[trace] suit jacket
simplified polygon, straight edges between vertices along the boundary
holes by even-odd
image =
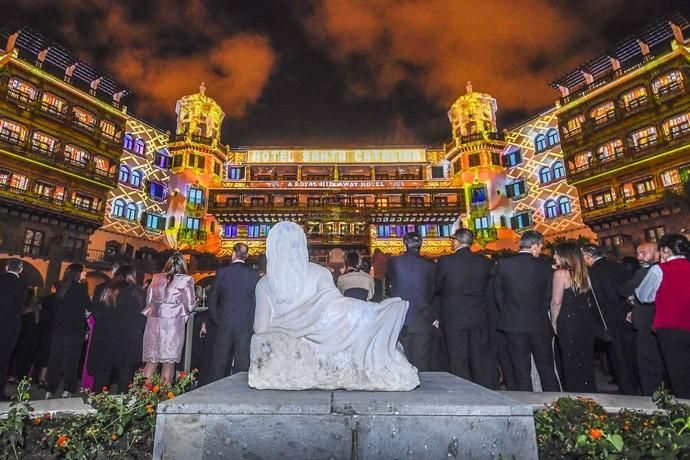
[[[641,303],[635,298],[632,307],[632,323],[634,329],[647,331],[651,330],[655,314],[655,303]],[[618,289],[618,293],[622,298],[635,297],[635,289],[639,286],[646,275],[650,271],[651,266],[639,268],[628,281],[624,282]]]
[[[432,299],[435,288],[435,264],[413,252],[407,252],[399,256],[389,259],[386,272],[386,290],[391,297],[399,297],[409,302],[409,306],[405,321],[408,332],[430,334],[434,318],[431,318]]]
[[[21,279],[13,273],[4,273],[0,275],[0,312],[0,333],[5,333],[7,327],[16,327],[20,321],[20,311],[28,297],[28,287],[25,281]]]
[[[73,283],[67,290],[62,297],[56,296],[55,300],[53,322],[53,336],[63,336],[84,335],[86,327],[86,323],[85,316],[86,310],[91,308],[91,302],[86,284],[80,283]]]
[[[256,299],[255,294],[255,289],[259,279],[258,273],[245,263],[237,262],[217,271],[207,303],[211,320],[219,329],[232,331],[243,334],[252,334],[253,326]]]
[[[588,269],[593,291],[608,325],[615,323],[624,323],[626,315],[631,309],[631,307],[624,298],[618,294],[618,288],[630,279],[631,275],[626,267],[620,263],[601,257]]]
[[[437,291],[441,297],[441,323],[445,331],[453,331],[471,328],[486,322],[487,318],[488,295],[487,291],[491,277],[493,265],[491,261],[483,255],[474,253],[468,248],[461,248],[453,254],[442,257],[438,260],[436,274],[436,283]]]
[[[548,261],[534,257],[528,253],[520,253],[511,257],[500,259],[496,265],[494,280],[495,299],[499,312],[497,328],[506,332],[543,335],[554,335],[549,316],[551,298],[553,272]]]

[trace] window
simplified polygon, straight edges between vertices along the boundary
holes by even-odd
[[[248,227],[248,236],[251,238],[259,238],[266,237],[270,229],[270,225],[264,224],[249,224]]]
[[[129,203],[126,207],[125,212],[125,217],[129,220],[136,220],[138,217],[138,210],[137,206],[133,203]]]
[[[548,145],[552,146],[556,145],[560,143],[560,137],[557,129],[553,128],[548,131],[547,132],[546,136]]]
[[[134,150],[134,140],[131,134],[128,133],[124,135],[123,148],[127,150],[132,151]]]
[[[557,206],[554,200],[549,200],[545,203],[544,207],[545,217],[551,219],[556,217],[558,213],[557,210]]]
[[[295,196],[286,196],[284,199],[284,206],[297,206],[298,204],[298,198]]]
[[[151,182],[150,185],[149,192],[150,196],[156,199],[160,200],[164,200],[166,197],[166,191],[164,185],[156,182]]]
[[[172,166],[173,168],[180,167],[183,165],[184,161],[184,155],[182,154],[178,154],[173,156]]]
[[[189,167],[200,169],[204,169],[205,167],[205,157],[201,155],[198,155],[190,153],[188,157],[188,163],[187,163]]]
[[[469,160],[469,167],[473,167],[480,166],[481,162],[480,154],[478,153],[473,153],[475,154],[470,154],[468,158]]]
[[[6,170],[0,170],[0,186],[3,186],[3,188],[8,185],[10,177],[10,172]]]
[[[34,193],[38,196],[44,198],[52,199],[53,195],[55,191],[55,185],[49,184],[39,181],[35,181],[34,186]]]
[[[621,107],[626,111],[630,111],[635,110],[640,107],[646,104],[648,100],[647,95],[647,89],[643,86],[638,86],[622,94],[619,99]]]
[[[100,156],[96,156],[94,159],[94,172],[98,174],[106,177],[110,175],[112,171],[110,166],[112,161],[104,157]]]
[[[661,97],[678,92],[683,90],[683,74],[678,70],[674,70],[656,79],[652,83],[652,88],[653,92],[657,97]]]
[[[59,141],[55,138],[47,135],[37,131],[33,133],[32,144],[32,149],[35,151],[46,154],[51,155],[57,152],[59,144]]]
[[[433,201],[435,205],[446,206],[448,203],[448,196],[434,196]]]
[[[567,137],[573,136],[582,132],[582,126],[585,120],[584,114],[577,114],[566,121],[565,125],[563,128],[564,135]]]
[[[536,137],[534,143],[536,152],[541,152],[547,149],[547,140],[545,135],[541,134],[537,136]]]
[[[236,238],[238,234],[238,226],[235,224],[225,224],[223,228],[223,236],[226,238]]]
[[[409,199],[409,205],[413,207],[420,207],[424,206],[425,202],[425,201],[423,196],[410,196]]]
[[[644,149],[657,143],[658,139],[657,131],[654,126],[650,126],[638,130],[633,132],[629,135],[628,140],[630,145],[635,151],[639,151]]]
[[[601,145],[596,149],[597,157],[602,163],[622,158],[623,154],[623,143],[621,139],[615,139]]]
[[[111,139],[115,139],[116,135],[116,128],[115,124],[107,120],[100,120],[99,126],[100,126],[101,135]]]
[[[583,200],[583,204],[585,208],[590,209],[596,209],[606,207],[613,202],[613,195],[610,189],[590,194],[585,196]]]
[[[187,229],[194,230],[199,230],[201,226],[201,222],[200,218],[191,217],[187,217],[186,220],[186,224],[185,228]]]
[[[571,205],[570,198],[566,197],[561,197],[558,201],[559,213],[562,215],[567,215],[571,213]]]
[[[487,191],[486,186],[482,185],[480,186],[476,186],[471,188],[470,194],[471,198],[471,205],[477,206],[482,205],[486,202],[487,198]]]
[[[568,163],[569,168],[571,173],[578,173],[586,170],[590,168],[592,164],[592,152],[582,152],[575,155]]]
[[[202,204],[204,200],[204,194],[202,189],[196,188],[194,187],[190,187],[188,191],[188,195],[187,200],[189,203],[196,204]]]
[[[231,180],[240,180],[244,179],[244,174],[245,168],[243,167],[232,167],[232,166],[228,168],[228,179]]]
[[[596,126],[604,124],[614,119],[615,117],[615,105],[613,101],[607,101],[603,103],[598,105],[591,109],[589,115],[592,120],[594,125]]]
[[[126,165],[122,164],[119,168],[119,172],[118,177],[119,182],[127,182],[129,181],[130,171],[128,167]]]
[[[515,149],[504,156],[504,162],[505,166],[512,167],[517,165],[522,162],[521,149]]]
[[[431,173],[432,179],[442,179],[445,177],[444,166],[432,166],[431,169]]]
[[[321,202],[319,197],[315,197],[309,196],[311,197],[307,197],[307,205],[311,207],[316,206],[320,206]]]
[[[515,215],[511,218],[511,227],[514,229],[519,230],[531,227],[531,215],[527,212],[522,212]]]
[[[680,115],[675,116],[665,121],[662,126],[663,131],[666,136],[672,139],[674,139],[685,136],[690,130],[690,113],[685,113]]]
[[[390,227],[387,225],[378,225],[377,228],[377,236],[381,238],[389,238],[390,236]]]
[[[23,125],[14,122],[3,118],[0,122],[0,140],[14,144],[19,144],[23,143],[26,139],[28,131]]]
[[[10,177],[9,184],[10,188],[16,189],[18,190],[25,191],[28,189],[29,179],[28,177],[22,174],[12,173]]]
[[[132,170],[131,175],[130,184],[134,187],[140,187],[142,182],[143,174],[140,170]]]
[[[526,188],[524,180],[520,180],[506,186],[506,197],[519,198],[526,194]]]
[[[154,155],[154,165],[160,168],[165,169],[170,169],[171,165],[171,158],[166,152],[160,151],[156,151]]]
[[[545,166],[541,168],[540,167],[539,174],[540,183],[543,184],[547,183],[551,181],[551,170],[549,167]]]
[[[491,163],[492,165],[501,166],[502,164],[501,160],[501,156],[499,152],[491,152]]]
[[[673,169],[663,172],[661,175],[662,184],[666,187],[671,187],[680,184],[682,181],[680,174],[680,169]]]
[[[387,208],[389,205],[389,198],[387,197],[380,197],[376,198],[376,207],[379,208]]]
[[[73,107],[73,113],[74,117],[73,122],[75,126],[91,131],[93,130],[96,124],[96,117],[90,112],[82,108],[78,107]]]
[[[41,251],[42,243],[44,239],[44,232],[30,229],[26,229],[25,231],[23,251],[25,255],[39,255]]]
[[[139,138],[135,140],[134,147],[134,153],[138,154],[139,155],[145,155],[146,145],[144,141]]]
[[[53,94],[47,92],[43,92],[41,99],[41,110],[49,114],[56,115],[63,118],[66,114],[67,108],[67,102],[63,99]]]
[[[80,239],[71,237],[68,237],[66,243],[66,247],[65,251],[70,258],[78,258],[83,256],[83,252],[86,245],[86,241],[84,239]]]
[[[637,197],[648,195],[655,192],[655,186],[653,178],[649,177],[639,181],[637,181],[632,185],[634,185],[635,193]]]
[[[91,157],[90,153],[85,150],[70,144],[65,146],[64,153],[64,157],[65,161],[80,167],[86,167],[90,161]]]
[[[156,230],[163,230],[165,225],[165,217],[155,214],[147,213],[146,218],[146,225],[145,223],[146,228]]]
[[[645,238],[647,242],[657,243],[661,237],[665,235],[665,226],[656,226],[658,227],[648,228],[644,230]]]
[[[483,216],[479,217],[476,217],[474,220],[475,230],[486,229],[491,227],[490,217],[488,216]]]
[[[8,98],[20,103],[29,104],[36,100],[37,92],[36,88],[32,85],[25,81],[15,77],[9,78],[8,87]]]
[[[463,159],[459,158],[457,160],[453,162],[453,167],[456,174],[462,170],[462,160]]]
[[[352,198],[352,202],[354,207],[365,207],[366,205],[366,197],[360,196],[356,196]]]
[[[253,196],[251,197],[250,198],[250,205],[256,207],[261,207],[266,206],[267,202],[267,198],[263,196]]]
[[[563,178],[565,175],[565,169],[562,161],[558,160],[553,163],[552,168],[554,181]]]
[[[112,209],[112,215],[118,217],[123,217],[124,215],[125,203],[122,199],[117,199],[113,202]]]
[[[80,209],[87,210],[91,210],[94,203],[93,197],[76,192],[72,196],[72,201],[75,207]]]

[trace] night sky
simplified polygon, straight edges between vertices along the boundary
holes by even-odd
[[[547,83],[602,52],[648,23],[689,2],[676,0],[257,0],[162,1],[142,0],[0,0],[1,21],[11,19],[33,28],[66,47],[79,58],[113,75],[136,92],[125,100],[130,112],[164,129],[174,130],[174,103],[180,96],[197,92],[200,81],[206,81],[208,95],[218,100],[226,114],[222,141],[233,146],[252,145],[334,146],[340,145],[423,144],[440,145],[451,137],[446,111],[471,79],[475,90],[489,93],[498,99],[500,128],[505,128],[552,105],[557,95]]]

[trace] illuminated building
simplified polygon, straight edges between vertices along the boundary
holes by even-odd
[[[553,108],[507,131],[505,137],[507,145],[504,154],[504,162],[507,178],[504,195],[512,201],[512,215],[507,216],[508,225],[518,232],[529,229],[533,229],[542,233],[547,241],[552,241],[558,238],[573,239],[584,237],[594,241],[597,237],[583,222],[576,188],[566,182],[566,170],[562,152],[558,127],[558,121]]]
[[[1,257],[20,256],[26,261],[27,273],[33,268],[47,284],[56,280],[64,263],[73,261],[88,262],[91,258],[86,249],[89,236],[103,224],[105,204],[109,191],[115,187],[126,115],[120,105],[120,98],[129,92],[125,87],[74,58],[60,47],[49,42],[32,30],[0,30],[0,39],[5,40],[5,50],[0,52],[0,241]]]
[[[681,231],[688,228],[688,216],[673,208],[664,197],[665,192],[679,187],[690,171],[690,75],[688,68],[690,49],[682,33],[690,26],[685,18],[677,14],[666,20],[651,26],[634,38],[624,41],[608,54],[596,58],[552,83],[553,87],[561,90],[561,96],[556,114],[561,128],[561,137],[569,183],[577,188],[581,200],[583,219],[598,235],[600,242],[608,249],[621,255],[631,253],[635,242],[655,241],[664,233]]]
[[[452,127],[453,141],[445,148],[445,157],[453,167],[452,186],[460,189],[464,198],[465,208],[461,210],[464,218],[463,226],[474,231],[478,241],[485,248],[494,250],[515,248],[517,237],[508,225],[507,217],[511,212],[511,202],[504,194],[506,179],[503,154],[506,146],[503,136],[497,132],[496,117],[497,103],[490,95],[473,91],[472,85],[468,82],[466,94],[458,98],[448,113]]]

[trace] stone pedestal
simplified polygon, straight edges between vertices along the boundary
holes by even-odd
[[[533,459],[537,457],[535,432],[531,407],[446,373],[420,373],[421,386],[412,392],[303,391],[253,390],[247,386],[247,374],[243,372],[160,404],[158,412],[154,453],[156,459],[310,459],[380,459],[499,458]]]

